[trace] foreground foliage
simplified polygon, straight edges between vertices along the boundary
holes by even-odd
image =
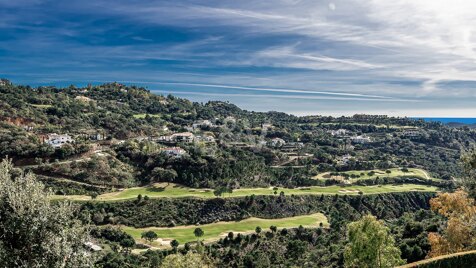
[[[386,227],[373,216],[367,215],[360,220],[349,224],[348,229],[349,242],[346,246],[344,255],[346,267],[354,267],[369,268],[377,267],[381,268],[386,267],[390,268],[404,263],[400,256],[401,252],[395,245],[395,240],[391,235],[388,228]]]
[[[462,190],[459,190],[453,193],[444,193],[440,194],[435,198],[430,201],[431,209],[448,218],[448,222],[445,230],[441,233],[429,233],[429,239],[432,249],[429,256],[433,257],[474,249],[476,245],[475,234],[476,236],[476,208],[474,199],[470,198],[466,192]]]
[[[45,190],[43,185],[31,174],[17,174],[8,160],[3,160],[0,165],[0,262],[3,267],[90,267],[94,260],[83,244],[88,241],[88,230],[77,221],[74,216],[74,206],[66,202],[60,202],[56,204],[50,204],[49,195]]]

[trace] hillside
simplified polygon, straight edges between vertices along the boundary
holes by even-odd
[[[16,174],[31,172],[52,191],[51,203],[71,200],[78,209],[78,218],[84,223],[91,223],[94,242],[102,247],[97,267],[108,267],[117,261],[118,266],[143,267],[155,259],[159,261],[178,250],[183,253],[201,250],[220,267],[288,267],[294,265],[308,267],[341,267],[343,263],[347,224],[369,214],[384,220],[401,252],[401,257],[409,262],[423,259],[429,252],[428,233],[441,230],[446,220],[429,210],[429,201],[437,192],[454,189],[454,180],[461,175],[460,154],[476,142],[476,131],[413,119],[359,114],[351,117],[295,116],[277,112],[256,112],[243,110],[230,103],[216,101],[197,103],[172,96],[155,95],[144,88],[113,83],[79,88],[33,87],[4,83],[0,88],[0,157],[13,159]],[[195,233],[197,228],[206,234]]]
[[[174,181],[188,186],[214,188],[222,186],[232,187],[303,186],[320,185],[312,177],[325,172],[340,172],[358,170],[405,168],[420,168],[429,172],[432,177],[447,180],[459,176],[459,153],[476,140],[475,130],[452,128],[436,123],[427,123],[410,119],[360,115],[338,118],[315,116],[298,117],[277,112],[261,113],[245,111],[231,104],[221,102],[195,103],[171,96],[157,96],[142,88],[112,83],[84,88],[69,87],[65,88],[43,87],[36,88],[9,84],[0,87],[0,104],[1,134],[0,153],[2,157],[9,156],[18,164],[44,176],[62,178],[97,186],[126,187],[160,181]],[[52,133],[68,135],[71,141],[64,146],[49,146],[44,142]],[[169,157],[160,152],[173,147],[181,147],[182,151],[166,151],[166,154],[181,154],[179,162],[176,157]],[[192,136],[191,140],[183,140],[183,134]],[[331,180],[326,182],[332,184],[338,183]]]

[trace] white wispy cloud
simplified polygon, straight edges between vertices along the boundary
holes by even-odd
[[[36,0],[0,1],[0,31],[17,30],[0,41],[0,48],[3,52],[0,73],[18,75],[22,73],[51,80],[74,79],[149,81],[172,87],[179,86],[204,87],[235,91],[253,91],[311,97],[361,98],[391,100],[414,100],[425,101],[424,109],[446,105],[469,105],[476,97],[476,2],[465,0],[362,0],[347,1],[291,0],[252,1],[215,0],[199,1],[184,0],[170,1],[155,0],[148,1],[120,0],[113,2],[102,0],[85,2],[78,0],[56,2]],[[162,42],[161,33],[153,30],[167,28],[188,35],[182,41]],[[66,19],[72,14],[87,20]],[[102,20],[109,21],[97,27],[95,23]],[[344,109],[348,107],[328,107],[328,109]],[[391,108],[407,107],[402,104]],[[58,19],[48,14],[58,14]]]
[[[257,99],[275,98],[280,99],[290,99],[313,100],[323,100],[346,101],[352,101],[373,102],[377,101],[378,102],[425,102],[420,100],[396,99],[383,99],[364,97],[349,97],[342,96],[338,97],[320,96],[307,96],[291,94],[284,95],[262,94],[254,94],[232,93],[218,93],[208,92],[186,91],[164,90],[152,90],[152,92],[158,93],[180,95],[199,95],[203,96],[226,97],[251,97]]]
[[[384,96],[370,95],[353,93],[333,92],[325,91],[305,90],[289,89],[267,88],[248,87],[240,86],[223,85],[211,84],[188,83],[176,82],[156,82],[153,84],[175,85],[196,86],[200,87],[219,88],[239,89],[243,90],[256,91],[266,91],[270,92],[291,93],[316,94],[323,95],[345,96],[362,97],[373,98],[380,99],[393,99],[395,98]]]

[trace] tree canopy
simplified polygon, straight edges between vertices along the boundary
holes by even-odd
[[[365,215],[361,220],[348,224],[348,233],[349,243],[346,245],[344,254],[345,264],[346,267],[372,268],[377,267],[381,268],[386,267],[393,267],[405,263],[400,257],[401,253],[399,249],[395,245],[394,239],[389,232],[389,229],[386,227],[372,215]]]
[[[87,226],[82,225],[75,217],[76,208],[69,202],[50,203],[49,194],[41,183],[36,180],[34,175],[30,174],[14,176],[13,167],[9,160],[3,160],[0,164],[0,261],[4,267],[91,267],[94,262],[93,254],[88,253],[85,244],[89,239]]]

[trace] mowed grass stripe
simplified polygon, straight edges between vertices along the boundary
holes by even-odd
[[[416,168],[408,168],[408,172],[404,172],[399,168],[390,168],[391,173],[386,173],[386,169],[362,170],[356,170],[341,172],[339,173],[344,173],[350,175],[359,175],[359,178],[350,178],[349,180],[353,182],[358,180],[375,179],[378,177],[382,178],[389,177],[387,178],[406,177],[416,177],[420,178],[424,180],[431,180],[440,181],[440,179],[433,178],[429,176],[429,175],[425,170]],[[329,179],[330,172],[326,172],[317,175],[312,178],[320,180],[325,180]],[[368,173],[372,171],[375,173],[373,176],[369,176]]]
[[[280,229],[285,228],[295,228],[301,225],[308,228],[317,227],[322,223],[324,227],[328,227],[328,222],[326,217],[321,213],[278,219],[272,219],[250,218],[240,221],[224,222],[220,222],[195,226],[183,226],[167,228],[158,228],[154,227],[144,228],[137,228],[125,226],[120,226],[124,231],[132,236],[137,242],[146,243],[141,237],[141,234],[146,231],[155,231],[160,239],[152,243],[152,246],[167,246],[170,241],[175,239],[181,243],[182,245],[187,242],[197,241],[197,239],[194,235],[195,228],[199,227],[204,231],[204,235],[200,238],[208,242],[216,240],[226,235],[230,232],[239,233],[245,233],[254,232],[257,226],[261,227],[264,231],[269,231],[269,227],[273,225]],[[164,243],[158,242],[164,240]]]
[[[98,201],[117,201],[137,198],[138,195],[147,196],[150,198],[184,198],[188,197],[207,198],[215,198],[212,189],[195,189],[175,184],[160,183],[153,186],[129,188],[121,191],[99,195],[96,199]],[[337,194],[358,195],[360,191],[363,194],[376,194],[398,192],[420,191],[421,192],[434,192],[438,191],[438,187],[424,185],[410,184],[399,184],[397,185],[353,186],[331,186],[321,187],[317,186],[297,188],[292,189],[286,188],[278,188],[277,192],[278,196],[282,191],[286,195],[306,195]],[[241,197],[253,195],[275,195],[272,187],[268,188],[250,188],[236,189],[230,194],[223,194],[223,198]],[[90,196],[78,195],[72,196],[53,196],[53,199],[65,199],[81,201],[91,200]]]

